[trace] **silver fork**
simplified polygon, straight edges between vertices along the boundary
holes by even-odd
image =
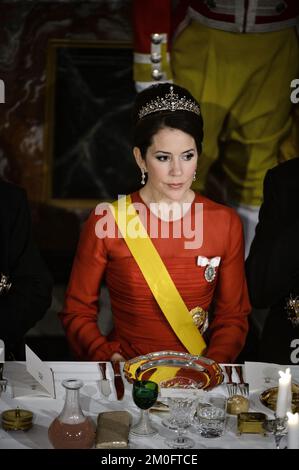
[[[237,385],[236,383],[232,381],[232,366],[225,366],[225,369],[228,379],[226,386],[229,397],[231,397],[237,394]]]
[[[249,383],[245,382],[244,383],[243,372],[243,367],[241,366],[235,366],[235,369],[239,378],[239,382],[237,385],[238,388],[241,394],[242,395],[246,397],[250,396],[249,395]]]
[[[7,379],[3,378],[3,373],[4,363],[0,363],[0,392],[5,391],[6,391],[7,383]]]

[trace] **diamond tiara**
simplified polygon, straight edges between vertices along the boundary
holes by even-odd
[[[156,99],[151,101],[142,107],[138,115],[139,119],[141,119],[149,114],[154,113],[160,111],[175,111],[180,110],[192,112],[200,116],[200,108],[195,102],[190,99],[188,99],[184,96],[180,98],[178,94],[174,93],[173,86],[170,86],[170,92],[166,94],[164,98],[156,97]]]

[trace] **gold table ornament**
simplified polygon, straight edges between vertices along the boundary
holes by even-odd
[[[1,416],[2,418],[2,428],[7,431],[11,431],[20,430],[24,431],[29,430],[32,426],[33,414],[31,411],[18,408],[12,409],[4,411]]]
[[[254,412],[246,412],[238,414],[237,424],[238,428],[238,434],[240,435],[244,433],[248,433],[261,434],[266,435],[266,431],[264,427],[264,424],[266,420],[266,416],[264,413]]]

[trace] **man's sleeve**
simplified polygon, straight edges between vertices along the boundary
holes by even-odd
[[[45,265],[33,240],[32,235],[31,220],[29,208],[25,192],[19,190],[16,194],[16,205],[13,210],[11,209],[9,215],[9,229],[8,252],[9,278],[12,285],[8,293],[0,296],[1,333],[0,336],[5,341],[7,351],[12,350],[22,339],[28,330],[35,325],[35,323],[43,317],[47,309],[51,305],[52,283],[52,278]]]
[[[264,308],[272,306],[283,297],[288,295],[299,284],[299,252],[298,248],[299,232],[299,222],[298,213],[289,214],[286,195],[288,190],[286,181],[280,179],[279,172],[274,173],[271,169],[266,175],[264,182],[264,200],[260,210],[259,221],[249,255],[246,261],[246,270],[248,286],[252,305],[257,308]]]

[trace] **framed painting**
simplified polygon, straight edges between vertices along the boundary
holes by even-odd
[[[133,57],[132,46],[128,43],[122,43],[102,41],[52,40],[49,44],[47,55],[47,82],[45,132],[45,145],[48,171],[47,180],[47,203],[64,207],[92,207],[99,201],[116,199],[118,194],[127,194],[139,188],[140,175],[132,153],[131,127],[131,117],[132,107],[136,94],[132,74]]]

